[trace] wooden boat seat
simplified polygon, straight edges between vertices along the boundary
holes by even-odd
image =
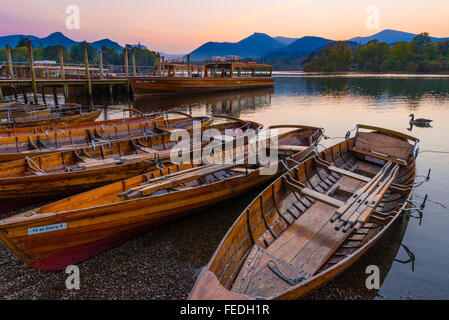
[[[228,171],[238,172],[239,173],[244,173],[248,172],[248,174],[252,173],[256,171],[257,171],[257,169],[253,169],[247,168],[249,169],[243,168],[232,168]]]
[[[286,151],[301,152],[306,150],[310,146],[304,146],[286,145],[278,145],[278,147],[277,149],[281,151]]]
[[[358,132],[355,139],[355,143],[353,149],[357,152],[385,160],[394,162],[405,166],[413,150],[413,146],[408,141],[400,139],[400,138],[374,132]]]

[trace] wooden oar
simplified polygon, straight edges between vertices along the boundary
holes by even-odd
[[[157,182],[149,185],[146,185],[134,188],[135,191],[132,192],[127,195],[127,198],[131,198],[137,196],[148,196],[158,191],[165,189],[171,188],[190,181],[195,180],[210,174],[223,170],[229,169],[236,166],[234,163],[230,165],[214,165],[210,167],[203,168],[193,173],[193,175],[189,174],[182,174],[178,176],[173,177],[173,179],[169,179],[164,181]]]
[[[346,201],[345,205],[338,209],[334,215],[330,220],[331,223],[333,223],[338,219],[343,216],[348,209],[357,201],[364,192],[370,188],[373,183],[377,183],[379,179],[380,178],[384,175],[385,171],[391,166],[391,162],[390,162],[384,166],[376,175],[374,178],[369,181],[366,185],[359,189],[353,194],[351,198]]]
[[[377,186],[384,178],[390,166],[389,165],[388,169],[384,170],[382,174],[372,183],[370,185],[364,192],[360,194],[360,195],[354,204],[349,207],[348,209],[340,219],[339,223],[338,224],[335,228],[337,231],[341,229],[348,222],[358,209],[366,200],[374,190]]]
[[[396,177],[397,174],[399,170],[399,166],[396,166],[393,174],[388,181],[382,188],[376,196],[369,202],[367,206],[361,214],[359,215],[355,224],[354,230],[359,230],[365,223],[370,217],[376,209],[385,194],[391,186]]]
[[[388,176],[382,181],[373,193],[371,193],[357,209],[347,221],[343,229],[343,232],[347,232],[353,225],[357,219],[360,215],[372,201],[383,189],[385,185],[387,185],[389,181],[391,181],[392,177],[395,178],[398,167],[398,165],[396,165],[390,172]]]

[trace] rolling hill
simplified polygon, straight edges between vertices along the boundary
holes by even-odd
[[[350,40],[360,44],[365,44],[370,41],[375,40],[388,43],[389,44],[393,44],[397,42],[409,42],[413,40],[413,38],[417,36],[417,34],[387,29],[371,36],[365,37],[357,37],[350,39]],[[433,41],[440,41],[449,39],[449,38],[441,38],[431,37]]]

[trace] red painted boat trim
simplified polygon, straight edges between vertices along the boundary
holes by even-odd
[[[53,255],[30,263],[30,266],[37,269],[44,270],[56,271],[65,269],[67,266],[76,264],[96,255],[133,237],[150,229],[153,225],[150,226],[146,225],[141,227],[117,234],[112,237],[106,238],[93,243],[73,248],[64,252]]]

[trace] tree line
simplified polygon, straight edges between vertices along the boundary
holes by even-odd
[[[98,64],[98,50],[94,47],[86,43],[80,43],[82,44],[72,46],[68,50],[65,46],[58,45],[43,47],[42,45],[38,47],[33,47],[33,56],[35,61],[50,60],[59,62],[59,50],[62,48],[64,64],[84,64],[83,50],[82,46],[86,44],[89,64]],[[157,57],[155,53],[147,49],[136,47],[128,48],[129,50],[128,56],[130,57],[133,52],[135,56],[136,65],[143,66],[151,66],[155,65],[157,61]],[[124,65],[124,52],[118,52],[115,48],[103,46],[101,50],[104,65]],[[15,48],[11,48],[11,54],[13,62],[28,62],[29,60],[27,45],[27,41],[25,39],[21,39]],[[0,51],[0,61],[7,61],[6,50],[7,49],[3,48]]]
[[[341,41],[332,43],[317,52],[312,52],[303,62],[305,72],[345,72],[349,71],[372,72],[425,72],[438,73],[449,72],[449,40],[434,42],[431,38],[428,33],[421,33],[410,42],[399,42],[392,45],[374,40],[362,45],[358,45],[348,41]]]

